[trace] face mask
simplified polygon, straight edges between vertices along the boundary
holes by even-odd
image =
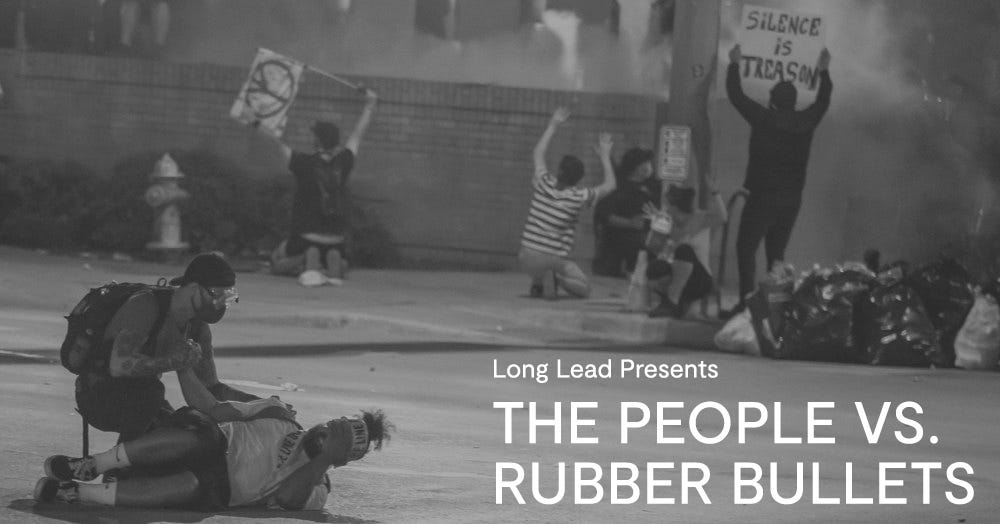
[[[208,307],[201,308],[197,313],[197,317],[204,322],[210,324],[214,324],[220,321],[223,317],[227,310],[224,306],[220,308]]]

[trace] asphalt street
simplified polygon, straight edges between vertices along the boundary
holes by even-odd
[[[334,490],[323,513],[280,514],[251,511],[209,516],[194,513],[89,508],[34,504],[30,492],[46,455],[78,451],[80,421],[73,411],[71,378],[60,366],[8,358],[0,366],[0,387],[4,401],[0,519],[12,522],[233,522],[237,521],[406,522],[608,522],[618,519],[641,522],[996,522],[1000,481],[998,390],[994,374],[951,371],[885,369],[760,360],[725,354],[672,350],[567,350],[469,346],[434,347],[401,345],[309,354],[219,358],[223,378],[258,394],[277,394],[295,405],[305,425],[372,407],[382,407],[399,428],[386,450],[332,472]],[[681,418],[696,404],[715,400],[735,412],[738,401],[782,402],[782,436],[806,438],[806,401],[834,402],[836,407],[822,412],[833,422],[816,434],[837,439],[834,445],[775,445],[772,422],[748,431],[746,444],[737,444],[735,435],[716,445],[695,442],[685,427],[667,427],[666,436],[688,436],[685,444],[656,444],[655,424],[631,433],[628,445],[619,443],[619,402],[683,402],[688,408],[673,411]],[[718,378],[642,379],[551,379],[547,382],[494,378],[494,359],[509,362],[617,363],[624,359],[647,363],[716,364]],[[964,506],[947,503],[945,491],[963,492],[947,481],[944,470],[930,472],[930,504],[921,504],[921,471],[897,468],[888,477],[904,481],[903,486],[886,488],[889,496],[907,498],[906,505],[817,505],[811,503],[811,462],[820,463],[821,497],[845,497],[845,462],[853,462],[853,495],[879,499],[878,462],[968,462],[976,473],[964,477],[975,487],[974,499]],[[645,492],[634,504],[612,505],[609,492],[598,505],[573,504],[572,462],[591,462],[605,467],[605,491],[611,462],[675,462],[675,469],[660,470],[655,477],[673,484],[656,488],[656,497],[676,499],[674,504],[647,504]],[[806,463],[805,501],[784,507],[767,496],[757,505],[733,505],[732,463],[778,461],[780,494],[790,497],[795,490],[795,462]],[[906,446],[890,439],[868,445],[852,404],[859,401],[876,413],[881,402],[918,402],[925,412],[918,419],[926,433],[923,443]],[[556,463],[568,463],[565,500],[546,506],[534,501],[529,479],[523,486],[524,506],[508,492],[502,505],[495,504],[497,463],[540,464],[540,494],[550,498],[557,493]],[[551,427],[538,428],[538,443],[530,445],[525,410],[513,412],[512,444],[505,444],[504,412],[491,406],[498,401],[538,402],[539,418],[553,418],[554,402],[563,402],[562,444],[555,444]],[[712,504],[706,505],[695,492],[681,504],[681,462],[706,464],[712,475],[704,490]],[[580,435],[598,438],[598,444],[569,444],[569,402],[597,402],[600,407],[580,412],[595,425],[580,428]],[[706,413],[700,426],[707,436],[718,434],[722,427],[719,413]],[[113,436],[94,432],[94,449],[113,445]],[[179,390],[168,375],[169,399],[179,403]],[[890,417],[884,429],[913,433]],[[928,444],[929,434],[940,438],[937,445]]]
[[[588,302],[539,303],[516,295],[523,281],[518,275],[359,271],[341,288],[301,289],[292,280],[240,272],[241,303],[214,329],[220,378],[261,396],[275,394],[295,405],[304,426],[374,407],[383,408],[398,430],[385,450],[332,472],[333,491],[322,513],[235,511],[220,515],[35,504],[30,495],[47,456],[80,450],[80,419],[74,411],[72,376],[52,360],[65,327],[62,317],[87,287],[115,278],[144,281],[179,273],[179,267],[47,255],[0,249],[0,449],[4,471],[0,478],[0,521],[108,523],[197,522],[548,522],[929,523],[994,523],[1000,511],[1000,376],[994,372],[891,368],[781,361],[692,349],[682,344],[641,345],[593,334],[629,325],[601,323],[580,332],[526,318],[526,313],[582,316],[605,306],[606,295]],[[91,431],[93,451],[113,445],[115,436]],[[174,375],[164,376],[170,401],[181,404]],[[510,420],[494,403],[510,403]],[[536,408],[534,432],[529,424],[531,402]],[[551,422],[559,418],[559,441]]]

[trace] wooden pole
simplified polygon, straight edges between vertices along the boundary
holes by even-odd
[[[331,79],[344,85],[353,90],[362,92],[365,88],[359,84],[356,84],[345,79],[339,76],[308,65],[305,67],[312,72]]]

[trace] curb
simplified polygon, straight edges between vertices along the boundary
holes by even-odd
[[[722,327],[722,323],[709,320],[683,320],[664,318],[650,319],[645,314],[620,311],[589,311],[542,308],[525,308],[501,311],[485,307],[464,307],[463,310],[509,320],[528,326],[541,327],[612,341],[634,344],[681,346],[691,349],[716,350],[713,340],[715,334]]]

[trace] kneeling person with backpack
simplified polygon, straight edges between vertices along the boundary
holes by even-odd
[[[219,381],[215,366],[209,325],[221,320],[229,306],[238,299],[235,287],[235,273],[222,257],[212,252],[195,256],[183,275],[170,281],[171,286],[150,286],[139,284],[111,284],[91,291],[69,316],[70,326],[62,351],[63,365],[79,375],[76,382],[76,398],[79,410],[88,424],[102,431],[121,433],[122,442],[141,436],[174,410],[164,398],[164,386],[160,379],[161,373],[190,368],[209,391],[220,401],[248,401],[260,398],[229,387]]]

